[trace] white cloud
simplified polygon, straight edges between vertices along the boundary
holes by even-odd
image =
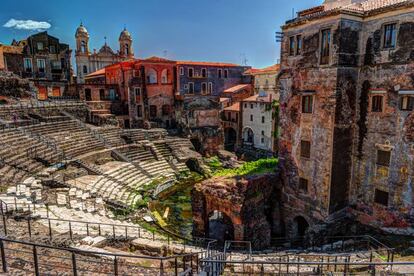
[[[12,18],[3,25],[3,27],[10,28],[12,28],[22,30],[43,30],[51,28],[51,24],[47,22],[42,21],[26,20],[17,20]]]

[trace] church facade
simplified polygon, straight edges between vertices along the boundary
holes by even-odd
[[[76,61],[77,83],[81,84],[85,83],[85,76],[93,72],[100,70],[106,66],[130,59],[134,59],[134,54],[132,46],[132,35],[124,28],[119,37],[119,51],[112,50],[110,46],[108,46],[106,42],[97,52],[95,48],[91,53],[89,46],[89,41],[90,37],[86,27],[82,24],[77,28],[75,36],[76,40],[76,46],[75,57]]]

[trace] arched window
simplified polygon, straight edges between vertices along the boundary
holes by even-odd
[[[151,68],[152,69],[149,69],[147,77],[147,82],[150,84],[154,84],[158,83],[157,78],[157,72],[156,70]]]
[[[87,51],[86,42],[85,41],[81,41],[81,51],[82,53],[86,53]]]
[[[129,55],[129,45],[127,44],[125,44],[125,54],[128,55]]]
[[[88,70],[86,65],[84,65],[83,68],[83,73],[86,74],[88,73]]]
[[[169,70],[165,69],[162,71],[161,78],[161,82],[164,84],[168,83],[168,71]]]

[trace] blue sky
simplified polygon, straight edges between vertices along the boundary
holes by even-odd
[[[82,19],[90,34],[90,49],[99,48],[103,45],[105,35],[109,44],[114,50],[118,49],[118,37],[124,26],[131,32],[134,40],[133,46],[137,57],[146,57],[154,55],[180,60],[218,61],[240,63],[246,58],[249,66],[262,67],[275,63],[279,56],[279,46],[275,41],[274,34],[284,22],[292,17],[292,9],[297,11],[321,4],[323,0],[133,0],[114,1],[104,0],[95,1],[87,0],[44,0],[40,1],[24,0],[2,0],[0,16],[0,42],[9,44],[13,38],[21,39],[36,31],[21,28],[36,28],[38,22],[43,22],[42,28],[51,25],[48,32],[74,47],[74,32]],[[30,22],[9,21],[10,19],[21,20],[34,20]]]

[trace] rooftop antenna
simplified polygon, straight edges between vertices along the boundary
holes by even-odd
[[[108,37],[104,36],[105,45],[107,45],[107,38]]]
[[[240,55],[241,59],[241,64],[247,66],[248,62],[248,58],[247,60],[245,53],[241,53]]]
[[[296,18],[294,16],[295,10],[296,9],[292,8],[292,19]]]

